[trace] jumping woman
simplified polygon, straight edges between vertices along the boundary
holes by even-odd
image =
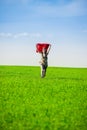
[[[42,78],[46,76],[46,70],[48,66],[48,56],[51,46],[52,45],[49,45],[48,49],[44,48],[42,49],[41,56],[41,62],[40,60],[41,68],[41,76]]]

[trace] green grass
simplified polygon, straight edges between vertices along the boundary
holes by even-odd
[[[49,67],[47,70],[47,74],[45,78],[40,78],[40,69],[39,67],[17,66],[0,66],[0,130],[86,130],[87,128],[87,68],[65,68]]]

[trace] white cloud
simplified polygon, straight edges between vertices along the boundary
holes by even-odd
[[[2,33],[4,32],[0,33],[0,37],[5,37],[3,38],[7,37],[5,38],[12,37],[12,34],[10,33]]]
[[[14,38],[27,37],[41,37],[41,34],[39,33],[29,33],[25,32],[23,33],[18,33],[14,35]]]
[[[24,32],[25,33],[20,33],[14,34],[14,38],[24,37],[28,37],[30,35],[28,33]]]
[[[19,38],[24,37],[22,38],[27,37],[39,37],[43,36],[39,33],[28,33],[26,32],[13,34],[11,33],[2,33],[4,32],[0,33],[0,37],[3,38]]]

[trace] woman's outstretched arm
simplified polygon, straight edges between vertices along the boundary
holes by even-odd
[[[48,50],[47,49],[47,53],[48,55],[51,48],[51,44],[50,43]]]

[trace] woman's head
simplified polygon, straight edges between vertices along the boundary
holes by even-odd
[[[47,52],[46,48],[43,48],[43,53],[46,53]]]

